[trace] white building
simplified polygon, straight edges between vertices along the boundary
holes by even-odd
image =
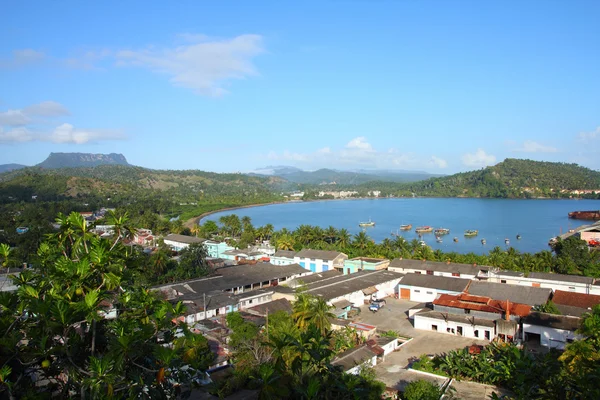
[[[492,268],[488,266],[480,266],[476,264],[465,264],[446,262],[438,262],[432,261],[397,258],[392,260],[388,268],[389,270],[401,273],[409,273],[459,278],[470,279],[487,279]]]
[[[467,279],[457,278],[452,278],[443,276],[427,275],[410,273],[405,275],[399,282],[398,287],[399,298],[424,303],[432,302],[442,294],[458,294],[466,290],[471,281]]]
[[[279,250],[272,256],[271,257],[271,263],[274,265],[290,265],[295,263],[294,258],[296,253],[295,251],[285,250]]]
[[[582,336],[575,333],[580,323],[580,318],[576,317],[549,314],[536,312],[532,312],[523,322],[523,328],[525,335],[525,340],[530,341],[539,341],[540,345],[551,348],[564,349],[567,344],[575,340],[583,338]]]
[[[347,255],[343,253],[334,251],[303,249],[294,255],[294,263],[298,264],[304,268],[313,272],[323,272],[337,268],[343,269],[344,261],[348,259]]]
[[[531,272],[525,276],[525,274],[520,272],[497,271],[492,274],[492,281],[524,286],[547,288],[554,290],[558,290],[589,294],[600,294],[600,285],[595,284],[595,279],[590,277],[539,272]]]
[[[180,251],[188,247],[192,244],[203,243],[206,239],[202,239],[191,236],[187,236],[178,234],[168,234],[164,239],[164,243],[169,246],[175,251]]]

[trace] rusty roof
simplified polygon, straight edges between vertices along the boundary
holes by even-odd
[[[506,311],[507,307],[507,301],[496,300],[482,296],[472,296],[463,294],[457,295],[442,294],[439,298],[433,301],[434,305],[456,308],[493,313],[502,313]],[[530,314],[531,306],[524,304],[509,302],[509,314],[525,317]],[[467,299],[478,300],[476,301],[464,300]]]
[[[555,290],[552,300],[555,304],[583,308],[591,308],[596,305],[600,304],[600,295],[595,295],[580,293],[559,290]]]

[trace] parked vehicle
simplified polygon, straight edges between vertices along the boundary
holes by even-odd
[[[369,310],[373,312],[377,312],[377,311],[385,306],[386,302],[385,300],[373,300],[370,305],[369,308]]]

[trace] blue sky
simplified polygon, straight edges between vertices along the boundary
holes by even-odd
[[[39,164],[51,152],[123,153],[131,164],[160,169],[198,169],[221,172],[248,171],[269,165],[294,165],[308,170],[325,167],[342,169],[375,168],[417,170],[446,174],[489,166],[509,157],[576,163],[600,170],[600,1],[346,1],[307,2],[220,2],[74,1],[6,2],[1,6],[3,17],[0,33],[0,163]]]

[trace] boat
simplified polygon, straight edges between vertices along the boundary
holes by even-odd
[[[521,235],[519,234],[517,234],[516,237],[517,240],[520,240],[521,239]]]
[[[595,220],[600,220],[600,210],[595,210],[597,211],[578,211],[570,212],[568,213],[568,217],[574,219]]]
[[[508,245],[510,244],[510,240],[507,238],[505,238],[505,244]]]
[[[441,243],[442,243],[442,238],[440,236],[436,236],[436,242]]]
[[[421,226],[416,228],[415,232],[420,234],[421,233],[428,233],[433,232],[433,228],[430,226]]]
[[[481,244],[484,245],[486,244],[486,239],[484,238],[482,239],[481,240]]]
[[[371,227],[375,226],[375,222],[371,221],[370,217],[368,222],[359,222],[359,226],[364,227]]]
[[[412,224],[403,224],[400,226],[400,230],[408,230],[412,229]]]
[[[422,246],[426,246],[426,242],[424,241],[419,241],[419,244]]]
[[[458,242],[458,237],[454,237],[453,240],[454,242]]]
[[[473,237],[478,235],[478,230],[467,230],[464,232],[464,236],[469,237]]]
[[[29,230],[29,228],[27,227],[17,227],[16,229],[16,233],[19,234],[23,234],[28,232]]]
[[[439,229],[435,229],[434,233],[437,235],[445,235],[450,233],[450,229],[446,228],[437,228]]]

